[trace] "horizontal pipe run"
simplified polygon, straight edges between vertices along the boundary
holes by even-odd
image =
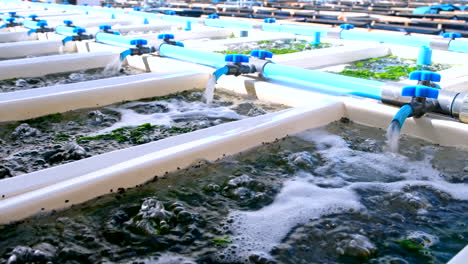
[[[100,32],[96,33],[95,38],[96,42],[97,42],[114,46],[129,48],[134,48],[136,44],[135,43],[134,44],[135,40],[134,38],[117,35],[111,33],[103,32]]]
[[[218,68],[222,67],[226,64],[225,59],[225,55],[219,53],[207,52],[197,50],[189,49],[173,45],[167,44],[162,44],[159,48],[159,54],[162,56],[199,64]]]
[[[382,87],[386,84],[382,82],[364,79],[344,76],[336,74],[310,70],[294,67],[271,63],[267,63],[263,69],[263,75],[265,78],[292,83],[311,87],[335,93],[356,95],[381,100]]]
[[[468,40],[464,39],[456,39],[449,42],[449,51],[464,53],[468,53]]]

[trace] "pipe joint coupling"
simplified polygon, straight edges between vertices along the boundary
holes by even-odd
[[[453,103],[452,110],[453,114],[452,116],[459,119],[460,121],[464,123],[468,123],[468,93],[460,93],[461,94],[458,94]]]
[[[436,38],[432,38],[430,42],[430,48],[432,49],[448,51],[449,50],[449,46],[452,39],[445,38],[441,37],[434,37]]]

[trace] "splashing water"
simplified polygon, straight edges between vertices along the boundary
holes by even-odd
[[[205,99],[207,104],[212,104],[214,96],[214,92],[216,83],[216,76],[213,74],[208,81],[206,87],[205,91],[204,96]]]
[[[120,71],[122,67],[122,61],[121,61],[119,56],[117,56],[113,61],[106,65],[103,72],[106,73],[115,73]]]
[[[401,131],[399,123],[397,120],[393,120],[387,130],[386,136],[387,140],[387,146],[389,151],[392,152],[397,153],[399,149],[399,143],[400,133]]]

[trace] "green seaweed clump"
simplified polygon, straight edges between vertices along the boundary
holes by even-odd
[[[221,245],[226,244],[231,244],[232,242],[229,237],[230,236],[225,236],[223,237],[218,237],[213,239],[212,242],[215,244]]]
[[[406,239],[398,241],[396,243],[406,250],[410,252],[417,253],[418,253],[421,251],[425,250],[425,248],[415,243],[412,240]]]
[[[386,80],[393,80],[397,81],[404,77],[408,76],[411,72],[415,71],[419,68],[412,63],[407,63],[407,60],[402,60],[394,56],[385,56],[387,57],[373,58],[362,61],[355,62],[350,65],[345,67],[344,71],[339,72],[339,74],[347,76],[367,79]]]
[[[264,50],[271,52],[276,55],[286,54],[299,52],[307,50],[317,49],[331,47],[331,44],[329,43],[311,44],[306,41],[300,40],[285,40],[284,43],[280,42],[276,43],[277,42],[269,40],[260,41],[256,42],[255,48],[249,46],[248,50],[237,47],[233,49],[220,51],[216,51],[214,52],[225,54],[227,55],[232,54],[237,54],[250,55],[251,51],[255,49],[259,49]]]

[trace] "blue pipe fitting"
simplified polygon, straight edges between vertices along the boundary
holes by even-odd
[[[109,25],[103,25],[99,26],[99,29],[103,32],[116,35],[120,35],[120,33],[116,31],[112,31],[111,29],[113,28]]]
[[[346,30],[354,29],[355,27],[354,25],[350,24],[341,24],[340,27],[341,29]]]
[[[237,54],[230,54],[225,56],[225,62],[238,63],[248,63],[249,61],[249,57],[245,55]]]
[[[112,8],[112,5],[110,4],[106,4],[105,7],[110,8]]]
[[[160,34],[156,37],[159,39],[164,40],[169,40],[174,39],[174,34]]]
[[[191,25],[191,21],[186,21],[186,26],[184,30],[187,31],[191,31],[192,29]]]
[[[411,80],[416,80],[420,82],[425,81],[436,82],[440,82],[441,80],[441,76],[439,73],[428,71],[414,71],[410,73],[409,78]]]
[[[412,117],[418,118],[422,117],[425,113],[434,111],[437,107],[438,103],[437,101],[427,101],[427,99],[437,99],[439,94],[439,90],[434,88],[422,85],[413,85],[411,86],[407,86],[402,89],[401,96],[407,96],[412,97],[411,103],[407,104],[411,107],[411,112],[409,116],[414,116]],[[400,129],[403,124],[404,119],[400,123]],[[398,115],[397,116],[393,119],[396,119]]]
[[[133,7],[133,10],[136,11],[141,11],[141,8],[139,7]]]
[[[252,65],[248,64],[249,62],[249,57],[245,55],[237,54],[230,54],[225,56],[225,62],[227,62],[227,64],[223,67],[227,68],[222,74],[238,76],[242,74],[252,73],[256,72],[256,68]]]
[[[264,23],[268,23],[269,24],[277,22],[276,21],[276,19],[274,18],[264,18]]]
[[[63,3],[62,1],[62,5],[69,5],[69,2],[64,1]]]
[[[181,42],[177,41],[173,41],[174,37],[174,35],[172,34],[159,34],[157,38],[163,40],[165,44],[176,45],[174,46],[184,47],[184,44]]]
[[[28,16],[32,21],[38,21],[38,15],[32,14]]]
[[[88,6],[90,4],[86,3],[81,4],[84,6]]]
[[[273,57],[273,53],[268,51],[262,50],[252,50],[250,56],[253,57],[258,58],[263,60],[267,58],[271,58],[270,59]]]
[[[457,38],[461,38],[463,36],[459,33],[451,32],[446,32],[448,33],[444,33],[443,36],[442,34],[443,38],[449,38],[453,40]]]
[[[209,14],[207,18],[210,19],[219,19],[219,15],[215,13],[213,14]]]
[[[426,46],[422,46],[420,49],[416,64],[419,65],[425,66],[433,64],[432,63],[432,49]]]
[[[2,19],[7,22],[6,23],[0,26],[0,28],[7,27],[7,28],[19,26],[22,24],[18,22],[16,22],[16,18],[14,17],[10,17]]]
[[[73,27],[73,21],[69,20],[64,20],[63,22],[66,26],[71,27]]]
[[[149,22],[148,18],[144,18],[143,23],[144,24],[149,24]]]
[[[402,96],[417,97],[422,97],[426,98],[437,99],[439,94],[439,90],[437,89],[421,85],[414,85],[410,86],[407,86],[402,89],[402,93],[401,94]]]
[[[321,38],[320,40],[321,34],[321,32],[314,32],[314,39],[311,43],[311,45],[317,45],[321,43]]]
[[[27,20],[23,22],[23,27],[30,29],[27,34],[29,35],[33,33],[41,33],[52,32],[55,30],[51,28],[47,28],[48,23],[44,20],[36,21],[31,20]]]
[[[172,10],[169,10],[164,13],[167,15],[176,15],[176,12]]]
[[[100,25],[99,28],[100,30],[105,32],[111,30],[112,27],[109,25]]]

